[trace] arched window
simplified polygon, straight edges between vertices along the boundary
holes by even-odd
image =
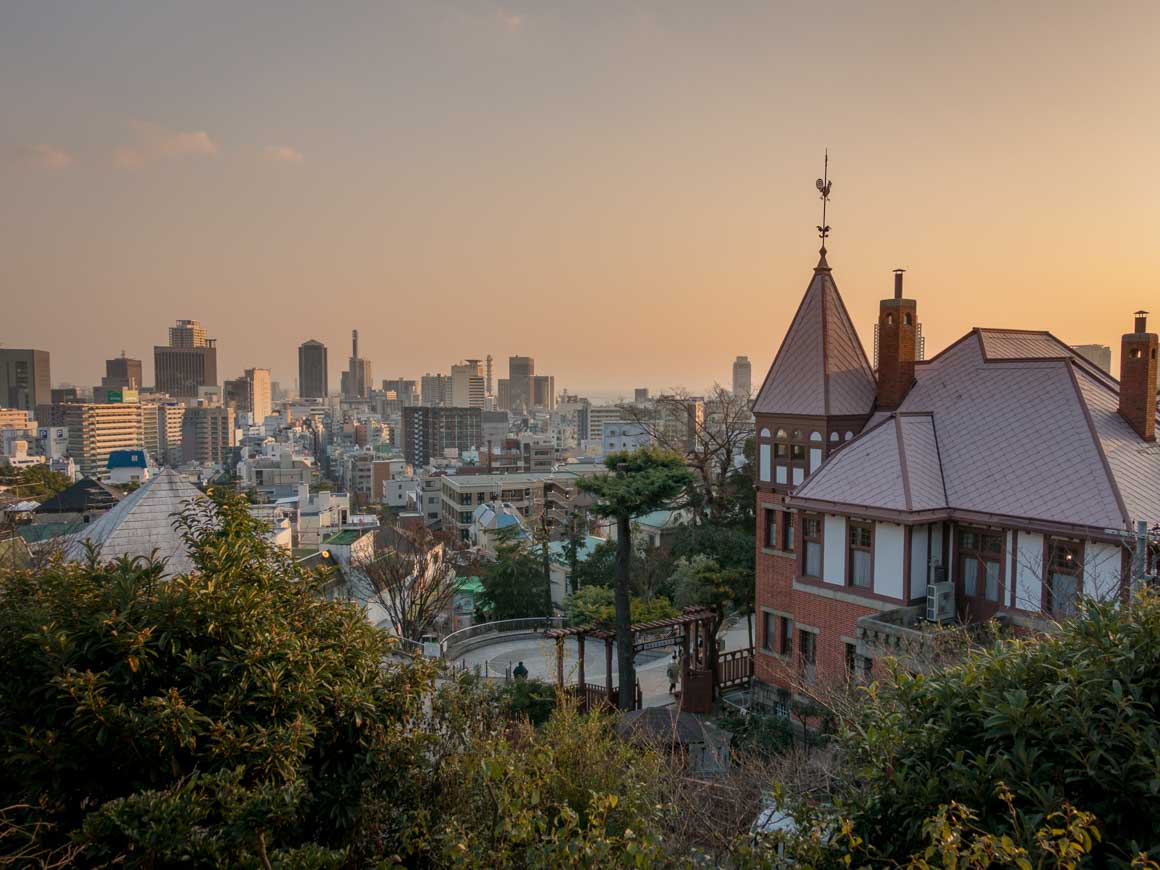
[[[799,430],[794,430],[792,434],[792,440],[796,442],[802,440],[802,432]]]
[[[771,437],[770,429],[766,428],[763,428],[760,433],[760,437],[767,439]]]
[[[1135,359],[1140,359],[1142,356],[1142,352],[1140,348],[1132,348],[1129,353],[1130,358]]]
[[[885,319],[887,326],[893,326],[894,322],[894,317],[893,313],[888,312]]]
[[[787,440],[788,436],[786,430],[782,429],[777,430],[776,438],[779,440]]]
[[[912,326],[913,320],[911,313],[908,312],[904,314],[904,325],[910,327],[908,326]]]
[[[831,431],[829,439],[831,442],[838,442],[840,437],[838,431]]]
[[[823,438],[820,432],[816,431],[811,431],[809,438],[810,441],[822,441]]]
[[[846,441],[850,440],[854,437],[854,433],[851,431],[847,431],[844,436],[844,440],[846,440]]]

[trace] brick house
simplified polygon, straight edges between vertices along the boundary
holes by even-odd
[[[1129,571],[1130,537],[1140,519],[1152,526],[1160,517],[1160,452],[1155,451],[1157,336],[1146,331],[1145,312],[1138,312],[1133,331],[1123,337],[1120,382],[1046,332],[975,328],[929,361],[916,361],[917,302],[903,297],[901,271],[895,274],[894,295],[880,302],[880,369],[872,370],[842,301],[823,250],[809,285],[753,405],[757,438],[756,677],[765,699],[781,705],[801,683],[863,676],[871,670],[876,649],[867,639],[911,633],[926,611],[928,584],[940,584],[955,621],[971,623],[995,616],[1014,626],[1036,626],[1070,614],[1080,595],[1121,595]]]

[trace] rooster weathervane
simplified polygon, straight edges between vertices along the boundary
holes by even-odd
[[[826,210],[832,185],[832,183],[828,178],[828,148],[825,153],[824,168],[824,177],[817,179],[816,186],[823,204],[822,213],[822,223],[817,228],[820,237],[822,241],[822,251],[825,252],[825,243],[830,231],[830,227],[826,223]]]

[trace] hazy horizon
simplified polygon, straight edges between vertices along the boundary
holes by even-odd
[[[304,3],[71,3],[43,1],[0,10],[0,186],[1,344],[50,350],[53,380],[92,386],[121,349],[142,360],[152,383],[152,350],[177,318],[199,319],[219,344],[219,381],[259,365],[288,387],[297,376],[297,345],[311,337],[327,343],[335,388],[356,327],[376,380],[447,370],[459,358],[496,356],[495,378],[506,376],[508,355],[525,354],[569,392],[631,396],[631,389],[728,384],[733,357],[747,354],[758,387],[812,274],[820,215],[814,184],[826,146],[831,155],[830,264],[869,356],[878,300],[890,293],[893,267],[907,266],[907,294],[917,298],[929,358],[974,325],[1050,330],[1069,343],[1103,343],[1117,351],[1134,309],[1152,307],[1160,258],[1154,239],[1160,117],[1148,108],[1160,87],[1160,8],[1154,4],[795,4],[394,2],[327,6]]]

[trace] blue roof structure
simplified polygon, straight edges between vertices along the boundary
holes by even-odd
[[[107,465],[108,469],[124,468],[143,469],[147,468],[147,462],[144,450],[136,449],[114,450],[109,453]]]

